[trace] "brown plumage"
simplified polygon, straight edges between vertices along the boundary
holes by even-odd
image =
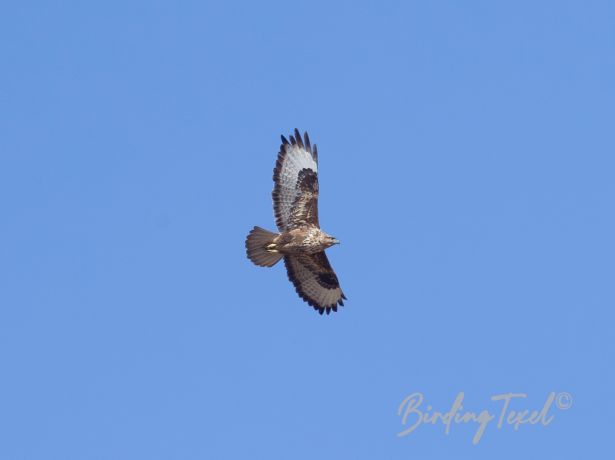
[[[276,223],[280,233],[273,233],[256,226],[249,234],[246,240],[247,257],[258,266],[271,267],[283,257],[289,278],[294,285],[299,296],[321,314],[336,311],[346,298],[340,287],[338,279],[329,262],[324,250],[339,242],[334,238],[321,230],[318,218],[318,185],[317,164],[318,158],[316,145],[311,145],[307,132],[302,137],[296,128],[294,134],[290,136],[290,142],[283,136],[281,145],[273,175],[274,187],[272,194]]]

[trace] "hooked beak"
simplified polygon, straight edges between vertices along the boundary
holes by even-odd
[[[333,238],[332,241],[333,244],[340,244],[340,241],[335,238]]]

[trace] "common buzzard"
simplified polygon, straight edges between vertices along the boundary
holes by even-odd
[[[246,240],[247,257],[256,265],[270,268],[283,258],[287,271],[289,280],[293,283],[299,296],[321,314],[337,310],[338,304],[343,307],[343,302],[346,298],[340,287],[338,279],[329,262],[324,250],[340,242],[321,230],[318,218],[318,203],[317,146],[311,145],[307,132],[302,137],[296,128],[294,134],[290,136],[290,142],[282,135],[282,142],[273,174],[274,188],[272,193],[274,212],[279,233],[271,232],[256,226],[249,233]]]

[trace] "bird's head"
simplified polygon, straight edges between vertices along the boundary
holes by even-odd
[[[330,235],[326,235],[325,238],[325,242],[328,248],[336,244],[340,244],[340,241],[338,240],[334,237]]]

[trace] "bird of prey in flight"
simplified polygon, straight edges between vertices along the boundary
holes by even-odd
[[[299,296],[321,314],[337,310],[338,304],[343,307],[343,301],[346,297],[340,287],[338,279],[328,260],[324,250],[340,242],[321,230],[318,217],[318,162],[316,145],[311,145],[307,132],[302,137],[296,128],[289,141],[282,135],[282,142],[273,174],[274,188],[272,193],[274,212],[279,233],[271,232],[256,226],[249,233],[246,240],[247,257],[257,266],[272,267],[283,257],[289,280],[293,283]]]

